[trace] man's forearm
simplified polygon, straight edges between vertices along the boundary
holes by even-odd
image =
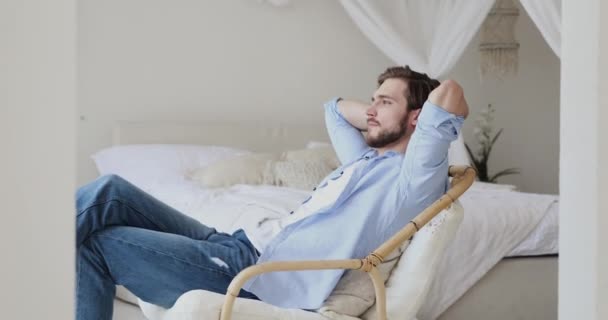
[[[340,100],[338,103],[338,110],[347,121],[354,127],[362,131],[367,131],[367,111],[370,106],[371,105],[360,102],[351,100]]]

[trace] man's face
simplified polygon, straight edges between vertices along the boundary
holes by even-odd
[[[407,88],[406,82],[400,79],[391,78],[384,81],[382,85],[374,92],[371,105],[367,112],[368,133],[366,139],[367,144],[371,147],[376,148],[381,148],[398,141],[406,136],[408,132],[408,121],[407,102],[404,93]]]

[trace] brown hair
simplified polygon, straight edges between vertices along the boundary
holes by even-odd
[[[440,85],[439,81],[431,78],[426,74],[413,71],[407,65],[405,66],[390,67],[378,77],[378,86],[382,85],[385,80],[393,78],[402,79],[408,84],[408,88],[404,93],[407,103],[408,112],[409,111],[421,108],[428,97],[431,91]]]

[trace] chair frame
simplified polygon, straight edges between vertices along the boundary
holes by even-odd
[[[276,261],[257,264],[244,269],[233,279],[228,288],[220,315],[220,320],[230,320],[234,303],[242,287],[250,278],[263,273],[281,271],[340,269],[360,270],[368,273],[374,285],[378,315],[378,320],[386,320],[386,291],[384,282],[377,267],[390,253],[411,237],[439,213],[450,206],[457,199],[473,184],[477,174],[474,168],[469,166],[449,166],[449,176],[453,177],[450,188],[445,194],[419,214],[402,229],[366,257],[361,259],[331,260],[301,261]]]

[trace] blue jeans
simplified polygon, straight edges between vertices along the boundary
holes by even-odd
[[[115,284],[123,285],[142,300],[167,308],[171,307],[180,295],[190,290],[201,289],[224,294],[231,280],[243,269],[256,263],[259,254],[241,229],[231,235],[206,226],[168,206],[116,175],[109,175],[101,177],[79,189],[76,196],[77,217],[76,245],[77,249],[76,310],[76,319],[112,319]],[[240,297],[256,299],[255,295],[241,289]]]

